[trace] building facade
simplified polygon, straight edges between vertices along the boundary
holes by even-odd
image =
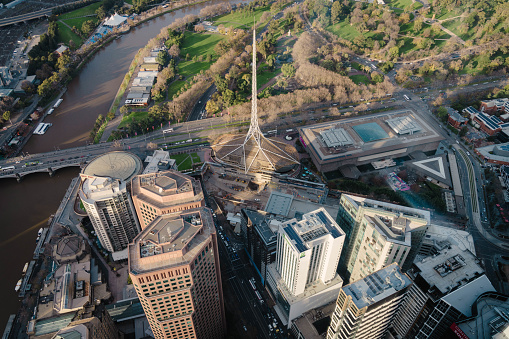
[[[376,271],[362,279],[357,281],[342,288],[337,299],[336,305],[327,334],[327,339],[351,339],[356,338],[375,339],[384,337],[401,304],[405,297],[407,291],[412,283],[408,276],[402,273],[398,265],[394,263],[380,270]]]
[[[479,260],[469,251],[450,244],[438,253],[414,262],[413,266],[407,273],[413,282],[406,299],[402,306],[400,314],[394,320],[391,331],[402,338],[441,338],[448,333],[448,329],[454,322],[472,316],[472,305],[480,294],[495,291],[479,264]]]
[[[183,338],[211,339],[224,337],[226,329],[216,232],[210,210],[206,208],[197,208],[159,216],[144,229],[129,246],[129,273],[153,333],[156,339]]]
[[[79,196],[88,215],[99,240],[102,246],[109,252],[118,252],[123,251],[139,232],[140,228],[136,217],[131,199],[124,181],[119,180],[108,177],[96,177],[88,175],[83,176],[79,192]]]
[[[430,215],[428,211],[420,210],[346,194],[342,194],[340,201],[340,208],[338,214],[338,223],[346,232],[347,249],[341,258],[340,273],[345,281],[352,282],[361,279],[374,272],[394,262],[398,263],[403,269],[410,268],[413,261],[419,250],[420,245],[430,222]]]
[[[281,224],[277,236],[276,261],[268,266],[267,279],[267,287],[276,302],[275,309],[284,324],[290,327],[293,319],[310,309],[325,305],[334,299],[342,285],[342,280],[336,272],[345,237],[345,234],[323,207],[315,211],[304,214],[302,220],[292,219]]]
[[[174,170],[167,170],[167,171],[138,175],[133,178],[131,184],[131,192],[133,203],[135,207],[142,230],[159,215],[201,207],[205,206],[204,195],[199,181],[189,176]]]

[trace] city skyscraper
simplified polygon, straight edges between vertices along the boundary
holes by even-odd
[[[318,307],[334,300],[342,285],[342,280],[336,272],[337,267],[342,250],[345,234],[324,208],[304,214],[301,221],[293,219],[281,224],[277,234],[276,261],[268,266],[267,273],[267,282],[269,291],[273,296],[276,303],[275,308],[284,324],[290,326],[291,320],[312,308]]]
[[[256,73],[257,65],[256,32],[253,28],[253,49],[252,72],[252,103],[250,127],[247,134],[231,135],[224,135],[212,146],[216,160],[221,163],[235,168],[244,174],[248,173],[259,172],[269,174],[276,172],[288,172],[299,165],[299,156],[294,146],[272,139],[266,138],[261,131],[258,122],[257,89],[257,77]]]
[[[401,303],[404,299],[407,291],[412,282],[406,275],[402,273],[398,265],[394,263],[368,275],[362,279],[343,287],[338,295],[336,306],[331,318],[331,322],[327,334],[327,339],[351,339],[356,338],[374,339],[381,338],[385,335],[390,324],[396,314]]]
[[[204,338],[208,339],[223,338],[225,334],[225,317],[216,231],[210,209],[202,207],[179,212],[170,213],[159,216],[146,227],[141,232],[129,246],[129,274],[155,337],[159,339],[180,338]]]
[[[159,215],[201,207],[205,206],[204,195],[199,181],[189,176],[173,170],[139,175],[133,178],[131,184],[131,195],[142,230]]]
[[[419,250],[423,238],[430,223],[430,211],[421,210],[383,202],[347,194],[342,194],[338,214],[338,223],[345,231],[347,244],[345,253],[341,256],[340,273],[345,281],[354,282],[394,262],[398,263],[403,271],[410,267]]]
[[[120,252],[127,248],[127,246],[135,237],[138,233],[140,229],[129,194],[126,187],[126,182],[108,177],[98,177],[86,176],[81,184],[79,195],[82,203],[88,215],[99,240],[102,246],[109,252]],[[125,259],[126,255],[117,253],[118,257],[113,259]]]
[[[471,306],[482,293],[496,291],[486,276],[480,262],[469,250],[460,248],[450,243],[444,243],[441,251],[433,255],[415,261],[412,267],[407,273],[413,282],[406,299],[402,306],[400,314],[395,319],[392,325],[394,332],[402,338],[416,338],[420,339],[444,337],[453,322],[473,316]]]

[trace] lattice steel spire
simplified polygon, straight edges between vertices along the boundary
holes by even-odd
[[[287,168],[299,163],[297,153],[294,147],[278,141],[269,139],[263,136],[258,123],[257,108],[257,90],[256,31],[253,26],[253,49],[252,72],[252,102],[250,128],[245,136],[228,137],[224,136],[227,140],[214,145],[216,157],[219,161],[239,168],[246,173],[253,171],[276,171]]]

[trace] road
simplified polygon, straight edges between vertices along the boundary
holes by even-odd
[[[246,338],[252,338],[253,328],[256,329],[256,338],[288,338],[285,329],[279,327],[277,332],[274,330],[270,331],[268,326],[273,324],[275,315],[267,305],[265,301],[261,302],[250,284],[249,280],[256,275],[249,261],[244,252],[242,243],[238,235],[234,234],[231,230],[229,223],[221,212],[214,200],[208,196],[205,187],[203,187],[207,206],[211,207],[214,212],[214,222],[217,228],[219,251],[221,266],[221,273],[223,284],[228,284],[228,287],[224,290],[225,298],[225,302],[231,303],[233,309],[240,313],[241,320],[235,326],[238,333],[246,333]],[[254,283],[258,290],[263,296],[263,287],[257,282]]]

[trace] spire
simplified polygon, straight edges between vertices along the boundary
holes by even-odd
[[[251,117],[250,128],[246,136],[246,141],[251,137],[253,137],[258,145],[260,145],[260,138],[261,132],[259,128],[258,122],[257,111],[257,62],[256,57],[257,53],[256,48],[256,30],[254,25],[253,30],[253,44],[252,75],[252,100]]]

